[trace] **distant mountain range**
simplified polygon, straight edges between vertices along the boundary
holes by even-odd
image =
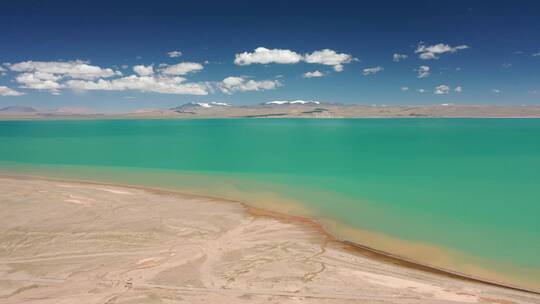
[[[71,107],[64,107],[53,110],[44,111],[28,106],[19,105],[0,108],[0,116],[12,119],[20,117],[25,118],[68,117],[75,118],[79,117],[142,118],[162,117],[169,118],[281,118],[360,118],[364,117],[375,118],[379,117],[398,118],[443,117],[531,117],[540,118],[540,106],[533,105],[525,106],[479,105],[457,105],[449,103],[434,105],[378,105],[342,104],[305,100],[277,100],[254,105],[246,105],[234,106],[225,102],[192,102],[168,109],[143,109],[127,113],[106,114],[102,113],[97,113],[85,108]]]
[[[177,107],[169,109],[175,111],[180,111],[190,109],[215,108],[230,107],[236,107],[228,103],[222,102],[190,102]],[[258,105],[244,106],[240,106],[243,108],[256,107],[260,105],[272,105],[276,106],[285,105],[319,105],[322,103],[318,101],[291,100],[293,101],[281,100],[277,100],[275,101],[265,102]]]
[[[176,111],[180,111],[188,109],[206,108],[225,107],[230,107],[233,105],[223,102],[190,102],[177,107],[172,108],[169,110]]]
[[[35,108],[28,106],[16,105],[14,106],[8,106],[0,109],[0,114],[7,115],[50,115],[88,115],[93,113],[87,108],[83,107],[62,107],[52,110],[39,110]]]
[[[16,105],[15,106],[11,106],[5,107],[0,109],[0,113],[1,112],[5,114],[12,113],[36,113],[39,111],[33,107]]]

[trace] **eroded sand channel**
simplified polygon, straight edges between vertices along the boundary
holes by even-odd
[[[304,223],[251,215],[242,204],[179,194],[116,186],[0,177],[0,303],[455,303],[540,303],[538,295],[458,279],[383,262],[346,249],[343,244],[330,240],[315,228]]]

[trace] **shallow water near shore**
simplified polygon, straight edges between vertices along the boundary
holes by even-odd
[[[363,119],[341,120],[281,119],[254,120],[242,119],[208,120],[112,120],[64,121],[0,121],[0,169],[4,172],[142,185],[239,200],[256,206],[293,214],[307,215],[320,221],[339,237],[432,265],[529,288],[540,289],[540,131],[540,119]]]

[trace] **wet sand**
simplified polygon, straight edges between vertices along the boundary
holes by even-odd
[[[366,250],[359,250],[335,240],[310,221],[266,212],[228,201],[132,187],[23,178],[0,177],[0,303],[384,303],[540,303],[540,295],[457,278],[379,256]]]

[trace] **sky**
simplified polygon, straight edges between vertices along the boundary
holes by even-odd
[[[83,108],[106,112],[119,112],[153,108],[169,108],[189,102],[226,102],[235,105],[246,105],[279,100],[311,100],[327,102],[387,105],[462,104],[503,104],[507,105],[540,104],[540,1],[272,1],[268,2],[242,1],[19,1],[3,1],[0,13],[0,106],[27,105],[40,109]]]

